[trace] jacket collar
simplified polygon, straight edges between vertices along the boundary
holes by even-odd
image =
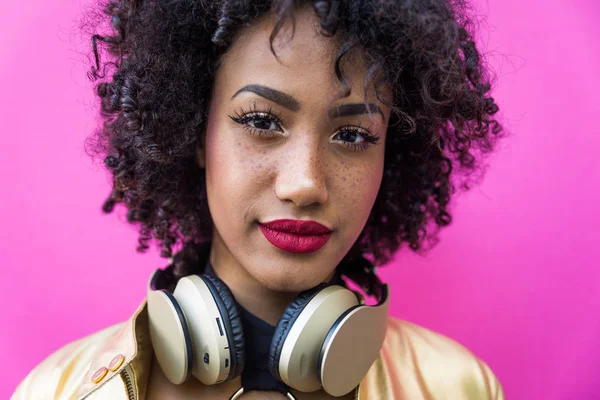
[[[100,388],[116,376],[124,374],[127,369],[133,375],[132,384],[138,398],[144,399],[153,352],[149,332],[147,305],[145,298],[135,312],[127,321],[118,325],[118,329],[104,341],[98,347],[86,373],[78,384],[75,397],[77,400],[85,398]],[[113,371],[109,370],[103,381],[97,384],[93,382],[93,377],[99,369],[108,367],[113,359],[122,355],[125,359],[119,368]]]

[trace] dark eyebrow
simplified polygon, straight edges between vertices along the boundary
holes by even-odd
[[[251,84],[243,87],[236,92],[230,99],[233,99],[242,92],[251,92],[276,103],[294,112],[300,111],[300,103],[290,95],[268,87],[256,84]],[[383,113],[379,106],[372,104],[357,103],[355,104],[347,104],[336,106],[328,111],[328,117],[331,119],[348,116],[362,114],[367,114],[372,111],[379,113],[384,121],[385,123],[385,118]]]
[[[345,104],[332,108],[328,113],[329,118],[332,119],[337,117],[341,117],[362,114],[367,114],[370,112],[376,112],[380,114],[385,123],[385,118],[383,113],[379,106],[372,104],[357,103],[355,104]]]
[[[247,85],[238,90],[232,97],[231,99],[235,98],[239,94],[243,92],[252,92],[258,95],[276,103],[292,111],[296,112],[300,110],[300,103],[295,99],[291,96],[277,90],[260,85],[254,84],[250,84],[252,85]]]

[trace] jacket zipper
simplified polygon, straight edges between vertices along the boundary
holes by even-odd
[[[121,376],[125,385],[127,391],[128,399],[129,400],[136,400],[137,396],[136,397],[135,389],[133,383],[133,379],[130,377],[135,374],[129,365],[121,372]]]

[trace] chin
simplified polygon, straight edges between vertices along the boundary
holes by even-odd
[[[264,266],[258,266],[257,270],[249,271],[258,282],[266,288],[273,291],[286,292],[301,292],[312,288],[327,280],[333,270],[324,270],[318,267],[308,268],[299,268],[298,263],[287,265],[274,265],[267,268]]]

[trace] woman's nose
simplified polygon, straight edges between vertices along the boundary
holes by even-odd
[[[326,181],[326,174],[323,156],[320,148],[321,144],[316,141],[311,141],[311,143],[305,143],[301,145],[295,145],[293,150],[283,154],[278,168],[278,173],[275,184],[275,191],[278,198],[283,201],[291,201],[298,206],[306,206],[316,203],[324,204],[328,198],[328,193]]]

